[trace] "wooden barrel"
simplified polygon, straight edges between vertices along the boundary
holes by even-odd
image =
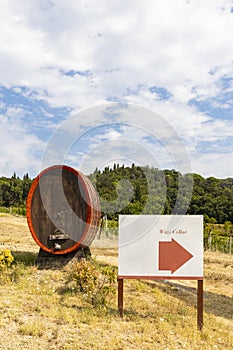
[[[80,248],[89,246],[95,237],[98,231],[101,213],[98,195],[89,179],[80,172],[70,167],[63,165],[55,165],[46,169],[39,174],[33,182],[28,195],[26,209],[28,225],[32,235],[37,244],[45,251],[54,254],[65,254],[73,252]]]

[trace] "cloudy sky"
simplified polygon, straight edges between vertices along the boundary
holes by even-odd
[[[32,178],[46,165],[62,162],[88,173],[95,169],[116,163],[152,165],[161,168],[172,168],[185,172],[193,171],[204,176],[233,177],[233,0],[165,0],[92,1],[60,0],[1,0],[0,29],[0,176],[10,176],[15,172],[20,176],[28,172]]]

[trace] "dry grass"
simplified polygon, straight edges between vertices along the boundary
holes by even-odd
[[[232,349],[233,339],[233,304],[232,300],[233,282],[233,257],[228,255],[206,252],[205,256],[204,309],[205,307],[203,332],[196,331],[196,281],[143,281],[127,280],[124,284],[125,308],[123,321],[119,316],[117,309],[117,295],[111,298],[106,309],[100,310],[94,308],[78,295],[63,292],[65,270],[39,270],[33,264],[38,248],[30,236],[25,219],[7,216],[0,216],[0,242],[4,243],[3,247],[8,247],[13,251],[16,261],[14,276],[16,281],[0,286],[1,311],[0,316],[0,349],[8,350],[21,349],[32,350],[39,349],[43,350],[94,349],[161,349],[165,350],[190,349]],[[101,248],[100,240],[92,248],[92,254],[99,262],[117,266],[117,249],[104,242],[105,248]]]
[[[35,243],[29,232],[27,224],[25,217],[19,217],[0,213],[0,249],[3,249],[5,247],[10,249],[14,251],[24,251],[37,252],[38,248]]]

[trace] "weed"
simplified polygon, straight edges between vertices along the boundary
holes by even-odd
[[[85,260],[81,260],[81,262],[77,261],[68,268],[67,273],[66,286],[69,286],[68,290],[70,289],[74,292],[82,293],[83,298],[91,302],[93,306],[99,307],[106,306],[107,302],[107,296],[111,294],[115,293],[116,287],[115,289],[116,276],[115,269],[110,267],[101,267],[96,263]]]
[[[28,322],[21,325],[20,324],[19,331],[20,333],[27,336],[36,336],[40,337],[44,334],[45,328],[45,326],[39,322],[35,321],[31,321],[33,322]]]
[[[14,260],[14,259],[9,249],[5,249],[1,251],[0,252],[0,273],[1,271],[0,278],[0,284],[6,284],[10,283],[12,279],[11,276],[11,272],[10,268]]]
[[[24,265],[25,266],[34,266],[35,264],[36,255],[35,253],[27,252],[13,252],[14,262],[16,264],[20,263]]]
[[[9,249],[5,249],[2,251],[0,251],[0,269],[4,269],[11,266],[14,260],[14,257],[12,255],[10,250]]]

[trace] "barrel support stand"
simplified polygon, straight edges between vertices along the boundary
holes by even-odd
[[[65,266],[69,263],[74,259],[78,260],[79,261],[86,258],[91,256],[91,253],[89,247],[82,247],[77,250],[76,251],[64,254],[53,254],[45,251],[41,248],[40,248],[37,259],[36,260],[36,264],[39,268],[43,269],[44,268],[51,268],[51,269]]]

